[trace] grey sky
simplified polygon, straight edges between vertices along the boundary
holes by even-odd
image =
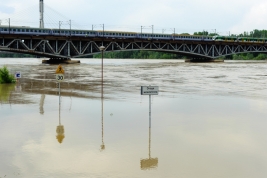
[[[146,25],[148,33],[152,29],[148,27],[154,24],[154,31],[161,33],[172,33],[173,29],[178,33],[200,31],[206,30],[210,32],[216,31],[223,35],[230,33],[240,33],[244,31],[250,31],[254,29],[267,29],[267,0],[247,0],[239,1],[225,0],[221,1],[211,0],[189,0],[187,1],[181,0],[108,0],[44,0],[45,6],[45,25],[57,29],[59,20],[64,21],[63,27],[68,28],[67,18],[72,20],[72,28],[84,28],[91,29],[93,24],[95,29],[101,30],[102,26],[97,26],[97,24],[105,24],[105,30],[117,30],[140,31],[141,27]],[[0,0],[1,5],[0,10],[0,18],[4,23],[6,18],[11,18],[11,23],[18,25],[38,26],[39,12],[38,6],[39,0]],[[19,16],[20,20],[16,20]],[[62,14],[61,16],[57,14]]]

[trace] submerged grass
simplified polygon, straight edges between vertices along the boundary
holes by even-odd
[[[0,84],[0,101],[3,102],[7,102],[9,100],[10,94],[15,88],[16,85],[14,84]]]

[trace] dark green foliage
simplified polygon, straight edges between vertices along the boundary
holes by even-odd
[[[243,33],[238,35],[238,36],[243,37],[248,37],[263,38],[267,38],[267,30],[261,30],[255,29],[255,30],[248,32],[243,32]]]
[[[15,83],[15,77],[13,75],[9,74],[9,72],[6,66],[2,67],[4,68],[0,68],[0,83]]]
[[[201,35],[208,36],[209,35],[208,31],[205,31],[201,32],[194,32],[193,36],[194,35]]]
[[[27,54],[13,53],[9,53],[1,52],[0,54],[0,58],[30,58],[37,57],[32,55]]]
[[[142,51],[130,51],[116,52],[112,52],[104,53],[104,58],[125,59],[180,59],[184,57],[182,56],[177,54],[171,53],[158,52],[150,51],[144,51],[140,50]],[[101,54],[96,54],[98,55],[94,55],[94,58],[101,58]]]
[[[244,53],[242,54],[238,54],[232,55],[232,59],[235,60],[266,60],[267,58],[267,54],[250,53]],[[229,59],[227,56],[226,59]]]

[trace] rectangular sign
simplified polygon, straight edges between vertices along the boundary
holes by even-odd
[[[56,79],[58,82],[62,82],[64,79],[64,75],[62,74],[56,74]]]
[[[16,72],[15,74],[15,78],[21,78],[21,72]]]
[[[158,95],[159,89],[159,87],[157,86],[141,86],[141,95]]]

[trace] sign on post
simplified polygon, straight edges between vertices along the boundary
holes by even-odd
[[[158,95],[159,89],[159,87],[157,86],[141,86],[141,95]]]
[[[21,78],[21,72],[17,72],[16,71],[15,76],[16,79]]]
[[[141,86],[141,95],[149,95],[149,128],[151,128],[151,95],[158,95],[159,89],[159,87],[157,86]]]
[[[58,82],[62,82],[64,79],[64,75],[62,74],[58,74],[56,75],[56,79]]]
[[[59,65],[56,71],[56,79],[58,82],[62,82],[64,79],[64,70],[62,66],[60,65]]]
[[[59,65],[56,71],[56,74],[64,74],[64,70],[62,66],[60,65]]]

